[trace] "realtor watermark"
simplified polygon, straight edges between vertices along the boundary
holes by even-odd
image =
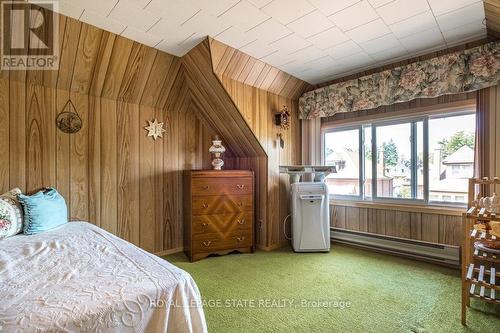
[[[181,303],[174,300],[151,300],[150,306],[155,308],[178,307],[193,307],[216,308],[256,308],[275,309],[298,308],[332,308],[341,310],[350,308],[352,305],[350,301],[346,300],[312,299],[296,299],[280,298],[276,299],[270,298],[248,299],[235,298],[233,299],[230,298],[226,299],[212,299],[192,300],[187,304],[184,302]]]
[[[19,1],[2,1],[0,10],[1,16],[1,69],[6,70],[57,70],[59,66],[59,17],[56,13],[58,10],[58,1],[48,0],[40,0],[31,2]]]

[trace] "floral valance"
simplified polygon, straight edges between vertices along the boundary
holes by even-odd
[[[418,98],[429,98],[449,94],[473,91],[496,85],[500,82],[500,42],[495,41],[478,47],[441,56],[369,75],[347,81],[334,84],[305,93],[299,100],[300,119],[308,119],[331,116],[337,113],[370,109],[380,106],[409,101]]]

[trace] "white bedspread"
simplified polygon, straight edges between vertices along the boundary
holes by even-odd
[[[83,222],[72,222],[59,228],[33,236],[17,235],[0,241],[0,332],[31,332],[35,331],[70,332],[207,332],[199,290],[189,274],[160,258],[146,252],[93,225]]]

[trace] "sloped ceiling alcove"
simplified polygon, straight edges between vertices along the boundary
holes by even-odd
[[[266,249],[273,249],[286,243],[283,221],[289,213],[289,186],[287,176],[279,174],[279,164],[301,164],[301,139],[300,122],[297,117],[298,109],[298,98],[310,85],[285,73],[210,38],[206,39],[182,57],[181,78],[186,81],[179,85],[183,87],[177,90],[182,93],[187,88],[194,110],[206,124],[221,136],[234,154],[232,168],[250,169],[255,173],[257,198],[256,203],[257,246]],[[292,113],[292,125],[290,130],[284,132],[274,125],[274,116],[285,104]],[[278,145],[278,132],[282,135],[286,143],[284,149]]]

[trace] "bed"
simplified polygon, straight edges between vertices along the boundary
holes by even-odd
[[[199,290],[189,274],[164,260],[141,249],[91,224],[83,222],[71,222],[61,227],[32,236],[20,235],[0,240],[0,332],[31,332],[35,331],[68,332],[207,332]]]

